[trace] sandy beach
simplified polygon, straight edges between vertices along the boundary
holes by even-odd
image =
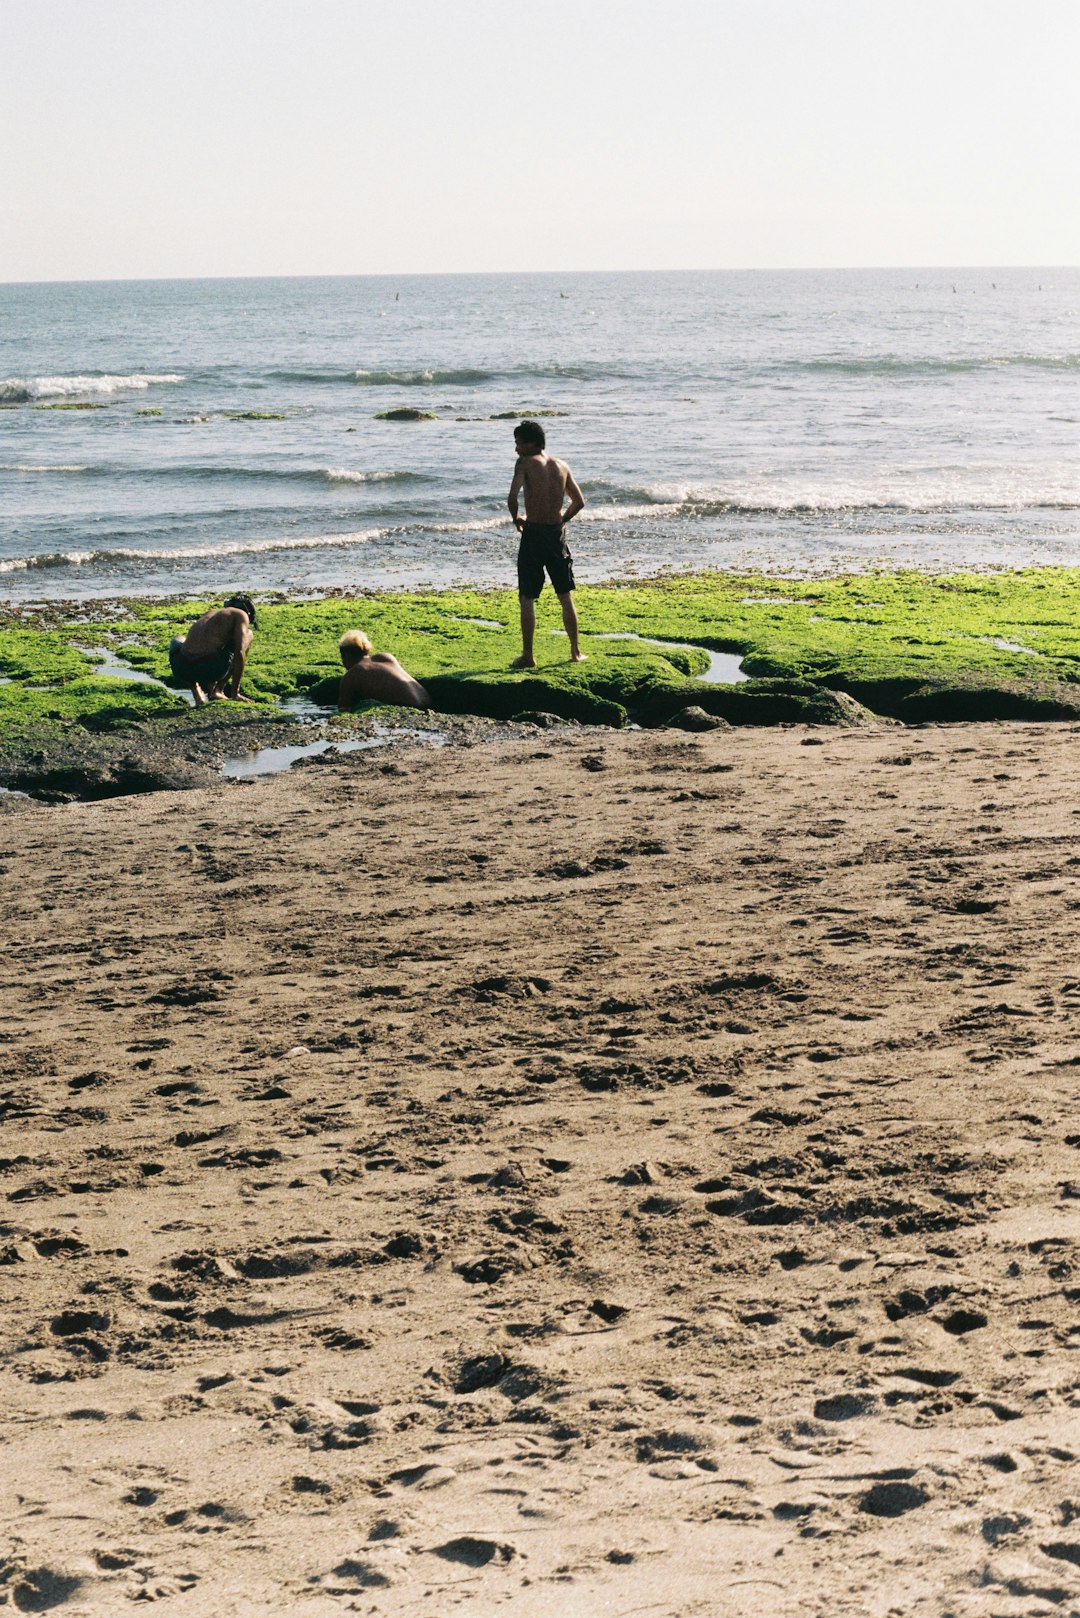
[[[109,1618],[140,1600],[177,1615],[467,1614],[542,1617],[1013,1618],[1080,1613],[1080,1255],[1078,872],[1080,757],[1076,725],[991,726],[548,734],[475,745],[328,754],[270,780],[54,807],[2,799],[0,1366],[0,1607]]]

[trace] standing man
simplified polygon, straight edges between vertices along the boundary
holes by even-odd
[[[168,649],[174,685],[191,688],[195,706],[200,707],[210,700],[226,699],[246,702],[251,700],[241,694],[240,684],[257,621],[254,603],[247,594],[237,594],[228,598],[221,608],[209,610],[194,622],[185,637],[173,639]]]
[[[536,603],[542,591],[546,572],[559,599],[564,626],[570,642],[570,660],[577,663],[586,659],[579,646],[579,626],[572,593],[575,587],[572,558],[565,536],[565,526],[584,508],[584,497],[567,465],[546,453],[545,431],[537,421],[523,420],[514,431],[517,460],[508,497],[510,515],[521,536],[517,561],[522,653],[511,665],[518,668],[535,667],[534,646]],[[518,496],[524,490],[525,519],[518,516]]]

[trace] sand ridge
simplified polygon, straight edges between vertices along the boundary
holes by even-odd
[[[0,1196],[2,1605],[101,1616],[149,1599],[164,1613],[654,1614],[1015,1615],[1080,1612],[1080,1435],[1076,1413],[1080,1261],[1075,830],[1080,778],[1075,727],[993,726],[897,730],[548,735],[469,748],[326,756],[275,781],[58,808],[10,805],[0,824],[5,952],[0,968]]]

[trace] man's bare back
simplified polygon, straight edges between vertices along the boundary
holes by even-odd
[[[185,637],[175,637],[169,647],[169,657],[174,683],[191,689],[196,707],[210,700],[227,699],[246,702],[251,700],[241,694],[240,686],[256,623],[256,608],[249,595],[237,595],[228,599],[223,607],[209,610],[193,623]]]
[[[515,470],[514,483],[524,494],[526,520],[541,524],[560,524],[563,520],[563,505],[568,494],[572,502],[580,500],[580,492],[567,465],[553,456],[542,452],[519,456]],[[519,530],[523,525],[522,519],[515,519]]]
[[[367,637],[358,631],[350,631],[341,640],[340,651],[347,670],[339,686],[338,705],[342,712],[353,710],[360,702],[370,701],[390,705],[427,709],[432,706],[430,696],[423,686],[410,675],[392,654],[372,651]]]

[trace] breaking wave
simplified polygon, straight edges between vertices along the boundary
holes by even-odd
[[[359,532],[308,538],[287,538],[160,550],[120,547],[90,551],[55,552],[0,561],[0,575],[19,571],[95,567],[107,568],[119,563],[143,563],[182,562],[313,549],[359,545],[382,536],[387,530],[376,528]]]
[[[420,366],[399,368],[355,368],[341,371],[334,369],[276,369],[265,374],[269,380],[289,383],[348,384],[364,387],[475,387],[498,382],[524,386],[532,382],[561,381],[597,382],[620,380],[639,373],[604,362],[586,362],[572,365],[526,365],[514,367],[473,367],[445,368]]]
[[[172,373],[155,374],[147,373],[137,373],[128,375],[96,375],[42,376],[27,378],[11,378],[0,380],[0,403],[26,403],[41,399],[81,397],[90,394],[110,395],[124,391],[145,390],[151,386],[181,383],[185,380],[183,375]]]

